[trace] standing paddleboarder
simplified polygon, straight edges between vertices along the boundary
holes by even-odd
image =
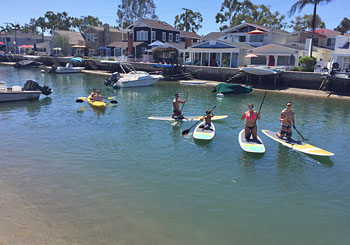
[[[179,95],[180,94],[176,93],[174,98],[172,102],[173,106],[173,111],[172,118],[177,119],[183,119],[184,117],[182,113],[182,110],[180,110],[180,104],[184,104],[187,100],[188,99],[181,100],[179,99]]]
[[[280,115],[280,119],[281,125],[280,130],[281,131],[276,133],[279,138],[283,139],[283,138],[285,135],[287,139],[291,139],[292,133],[292,125],[295,129],[294,111],[291,110],[292,103],[291,102],[287,102],[286,104],[286,108],[282,110],[281,114]]]
[[[252,136],[254,141],[258,140],[257,139],[257,129],[256,120],[260,120],[260,113],[259,113],[256,111],[254,111],[254,106],[253,104],[249,104],[248,107],[248,111],[244,112],[241,117],[241,121],[242,120],[246,119],[245,128],[244,126],[245,132],[245,138],[248,142],[249,141],[251,136]]]

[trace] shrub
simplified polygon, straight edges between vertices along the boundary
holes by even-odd
[[[311,57],[307,56],[306,57],[302,57],[299,61],[299,63],[304,69],[305,67],[305,71],[312,72],[314,71],[314,68],[317,62],[317,59],[315,57]]]
[[[35,53],[35,51],[34,50],[30,50],[29,52],[28,50],[28,55],[34,55]]]

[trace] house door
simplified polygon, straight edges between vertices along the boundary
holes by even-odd
[[[275,60],[274,56],[270,55],[269,57],[268,66],[275,66]]]

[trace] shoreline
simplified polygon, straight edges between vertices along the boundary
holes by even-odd
[[[283,88],[279,87],[275,88],[260,88],[252,86],[253,90],[261,91],[266,92],[264,91],[276,93],[291,94],[305,96],[310,96],[315,97],[326,98],[346,100],[350,100],[350,95],[335,94],[330,91],[317,90],[311,89],[298,88],[290,87]],[[104,70],[82,70],[82,73],[106,76],[110,76],[112,74],[111,73]],[[215,86],[220,83],[224,83],[222,82],[209,80],[195,79],[193,80],[196,80],[206,82],[205,84],[195,85],[191,84],[186,86]],[[12,65],[16,62],[0,62],[0,65],[9,66],[14,66]],[[187,81],[185,80],[180,80],[176,81],[166,81],[169,82],[175,82],[179,83],[181,81]],[[247,86],[251,86],[247,84],[242,84],[240,85]],[[45,69],[49,69],[48,65]]]

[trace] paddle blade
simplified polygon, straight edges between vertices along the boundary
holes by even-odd
[[[190,129],[188,129],[183,131],[182,130],[182,135],[188,135],[188,134],[190,131]]]
[[[110,103],[115,104],[119,103],[115,100],[111,100]]]
[[[116,99],[114,98],[116,97],[107,97],[107,99],[112,100]]]
[[[77,99],[76,102],[77,103],[83,103],[85,101],[81,99]]]

